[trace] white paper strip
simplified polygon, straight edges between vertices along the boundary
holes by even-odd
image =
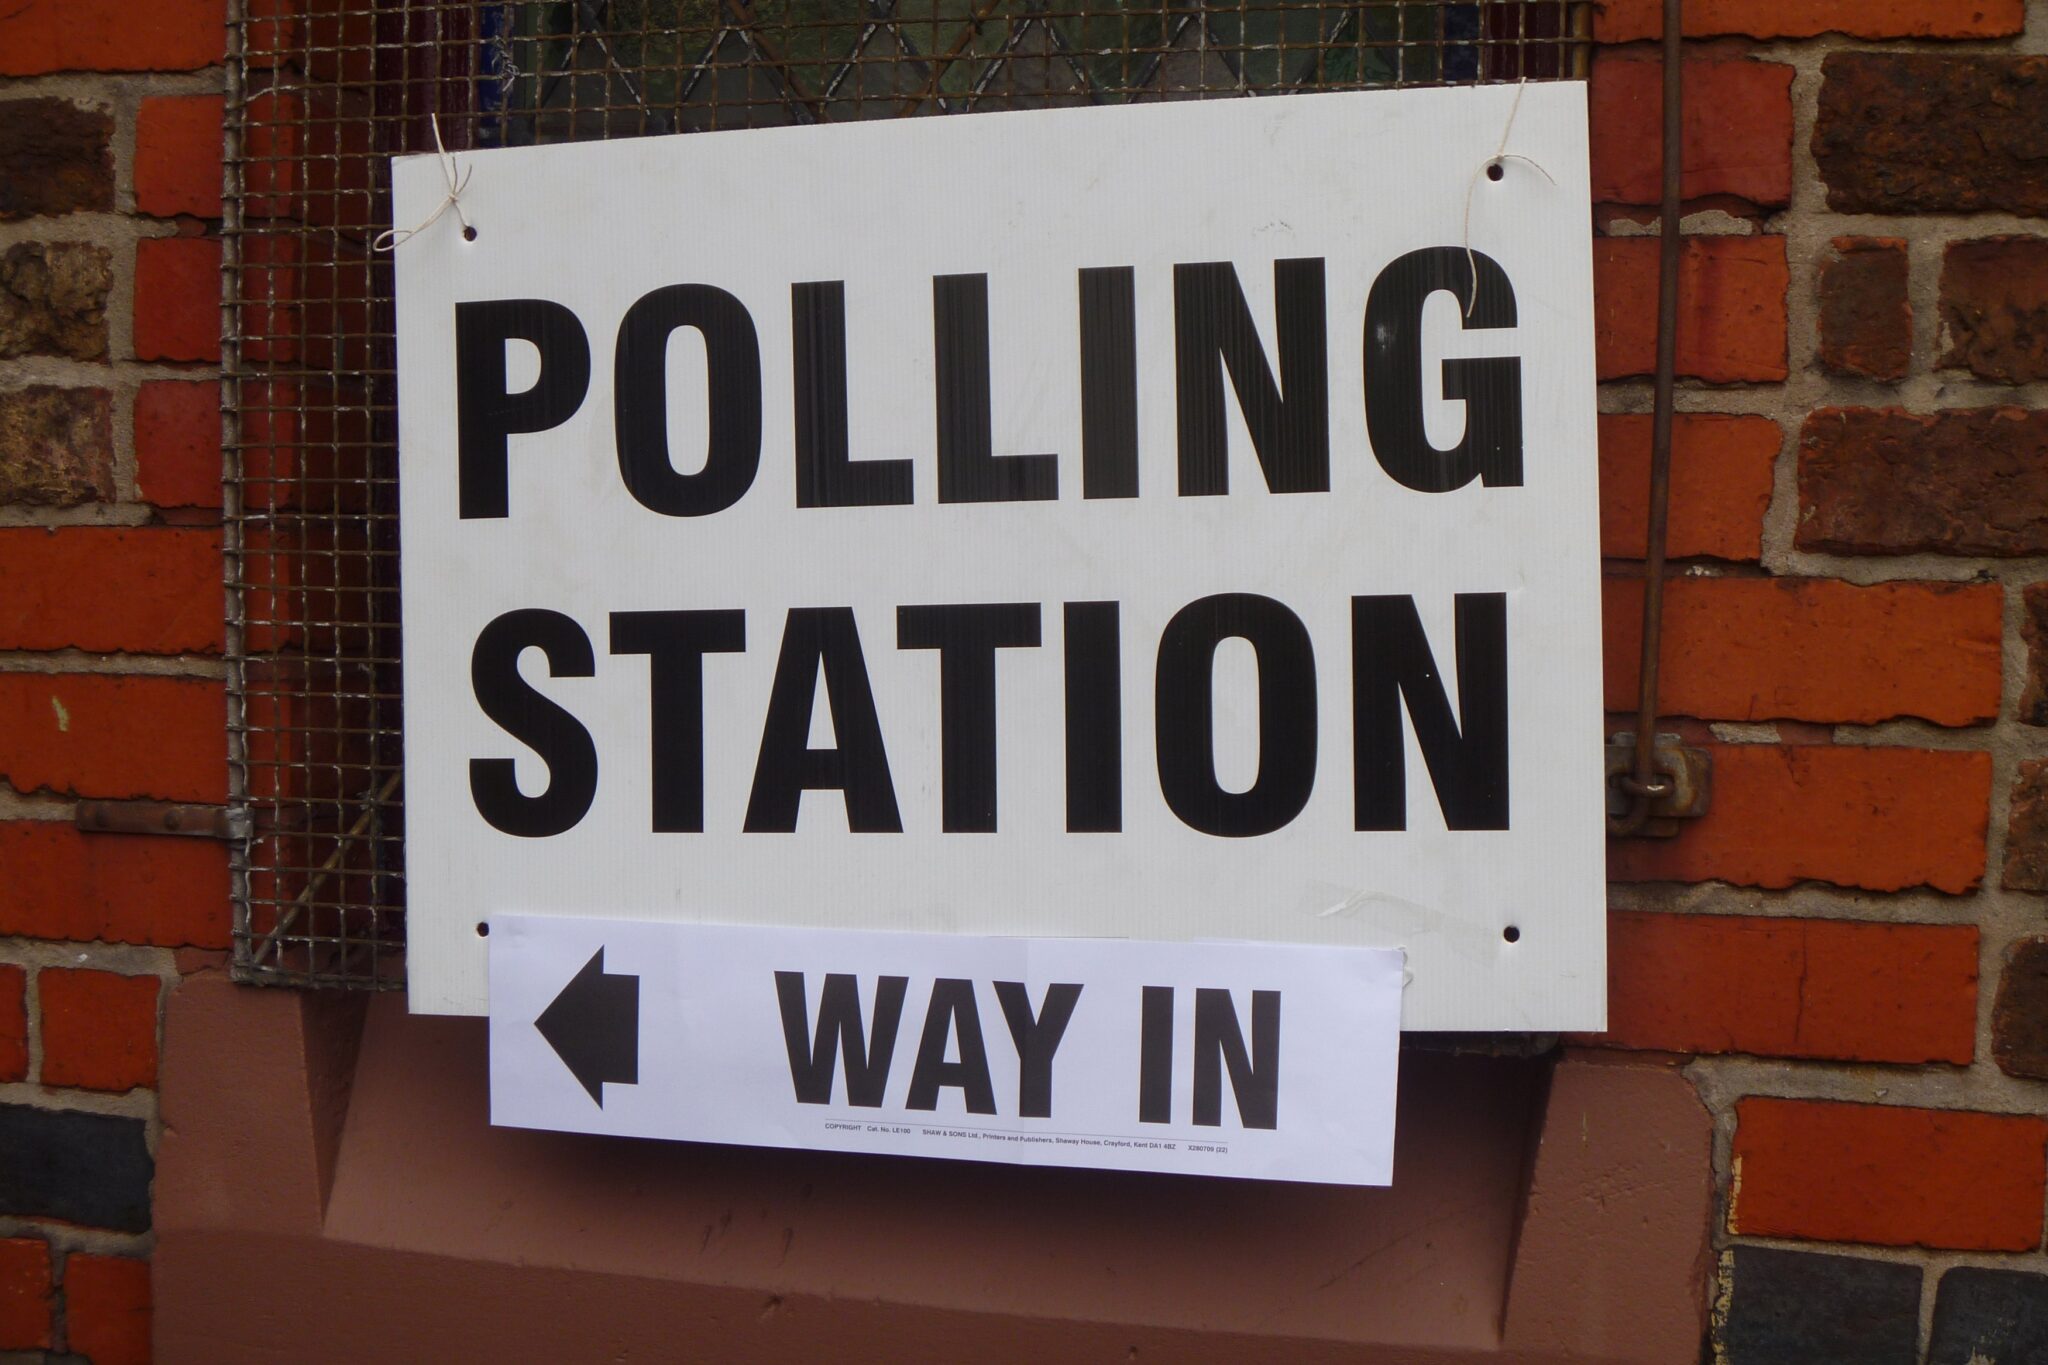
[[[1391,1182],[1402,958],[1398,951],[1317,946],[1022,938],[507,916],[493,919],[489,938],[492,1121],[498,1125],[739,1144],[1346,1184]]]

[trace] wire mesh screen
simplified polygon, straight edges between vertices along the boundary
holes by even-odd
[[[370,247],[389,220],[388,156],[431,148],[435,123],[450,150],[818,122],[1100,103],[1552,78],[1580,72],[1586,15],[1578,0],[1240,0],[264,0],[237,0],[231,23],[225,326],[231,774],[238,815],[234,865],[236,967],[244,980],[372,987],[401,985],[404,929],[395,391],[390,259]]]

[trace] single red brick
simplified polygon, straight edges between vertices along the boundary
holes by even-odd
[[[0,1351],[39,1350],[52,1346],[52,1270],[48,1243],[26,1238],[0,1239]]]
[[[38,974],[42,1051],[40,1079],[43,1085],[112,1091],[154,1086],[157,1072],[157,1007],[161,983],[155,976],[129,976],[87,969],[45,968]]]
[[[2048,214],[2048,177],[2039,148],[2040,129],[2048,123],[2048,59],[2041,56],[1927,51],[1869,52],[1842,50],[1826,55],[1809,151],[1826,185],[1828,208],[1837,213],[1883,214],[2003,212],[2023,216]],[[1957,9],[1972,7],[1979,0],[1962,0]]]
[[[1992,1053],[2000,1069],[2012,1076],[2048,1080],[2048,938],[2035,937],[2018,940],[2008,948],[1993,1008]]]
[[[1819,281],[1818,354],[1824,368],[1893,382],[1906,377],[1910,364],[1912,348],[1912,312],[1908,295],[1909,260],[1907,244],[1903,239],[1841,237],[1832,242],[1838,257],[1823,265]]]
[[[1989,1251],[2026,1251],[2040,1246],[2048,1162],[2048,1118],[1756,1097],[1738,1101],[1728,1229],[1738,1235]]]
[[[1712,720],[1787,719],[1866,724],[1907,715],[1957,727],[1996,719],[2002,688],[2003,588],[1997,584],[1888,582],[1866,587],[1831,579],[1674,577],[1665,582],[1659,704],[1668,713]],[[1639,578],[1610,578],[1604,581],[1605,694],[1609,708],[1624,711],[1636,701],[1640,660],[1643,584]]]
[[[2029,236],[2000,236],[1952,243],[1945,252],[1941,286],[1940,311],[1947,348],[1940,361],[1944,367],[1963,367],[1982,378],[2014,384],[2048,379],[2048,239]]]
[[[225,948],[229,943],[229,878],[226,846],[218,841],[190,837],[86,834],[64,821],[0,821],[0,934],[80,942],[99,941],[182,947]]]
[[[2006,406],[1998,409],[1953,409],[1922,415],[1891,409],[1820,409],[1802,427],[1799,460],[1800,517],[1795,539],[1799,549],[1842,554],[1899,554],[1923,551],[1971,555],[2036,555],[2048,553],[2048,412]]]
[[[27,3],[0,8],[0,75],[38,75],[61,71],[190,71],[222,61],[225,50],[225,0],[150,0],[143,5],[131,0],[67,0],[63,3]]]
[[[92,674],[0,673],[0,774],[18,791],[50,790],[90,797],[220,802],[226,798],[225,689],[216,681],[169,677]]]
[[[1677,373],[1715,383],[1779,382],[1787,378],[1787,292],[1790,278],[1783,236],[1686,238],[1681,266],[1682,307],[1677,338]],[[1596,351],[1599,379],[1607,380],[1652,374],[1655,364],[1659,242],[1652,238],[1597,238],[1594,247]]]
[[[218,240],[192,237],[147,238],[137,243],[133,330],[135,357],[144,360],[191,361],[218,361],[220,357],[221,308],[220,301],[221,246]]]
[[[0,964],[0,1082],[17,1082],[26,1079],[29,1059],[25,993],[27,976],[24,967]]]
[[[2027,658],[2023,691],[2018,703],[2018,718],[2021,723],[2037,727],[2048,726],[2048,580],[2028,584],[2024,587],[2021,635],[2026,648]]]
[[[1778,889],[1808,879],[1885,892],[1923,885],[1956,895],[1975,888],[1983,877],[1993,764],[1988,753],[1863,746],[1738,744],[1713,746],[1712,800],[1705,816],[1684,821],[1676,838],[1611,840],[1608,851],[1609,874],[1617,881],[1725,882]]]
[[[0,394],[0,503],[68,507],[91,501],[110,502],[114,496],[113,471],[112,396],[107,390],[32,385]]]
[[[1790,0],[1688,0],[1684,7],[1684,34],[1689,37],[1741,35],[1759,38],[1803,38],[1833,32],[1871,39],[1999,37],[2019,34],[2025,26],[2024,0]],[[1662,0],[1595,0],[1594,33],[1597,42],[1618,43],[1662,37]]]
[[[210,530],[75,527],[0,529],[0,649],[50,650],[70,647],[93,651],[147,653],[220,652],[224,639],[220,534]]]
[[[160,96],[143,100],[138,109],[134,163],[136,205],[140,212],[158,216],[186,214],[208,219],[221,217],[224,103],[221,96]]]
[[[111,112],[103,107],[84,108],[62,97],[9,100],[0,107],[0,223],[45,215],[111,211],[114,206],[114,168],[110,145],[114,126]]]
[[[111,252],[105,247],[78,241],[20,241],[0,250],[0,360],[26,356],[55,356],[102,363],[109,358],[108,299],[113,282]]]
[[[1667,551],[1674,558],[1711,557],[1735,561],[1755,561],[1760,557],[1762,520],[1772,495],[1774,465],[1785,438],[1775,421],[1765,417],[1683,413],[1674,415]],[[1650,415],[1602,414],[1599,419],[1601,552],[1606,557],[1642,559],[1646,549],[1653,426]]]
[[[1682,168],[1685,199],[1728,194],[1765,206],[1785,205],[1790,197],[1793,120],[1790,94],[1793,67],[1749,60],[1687,60],[1682,71],[1686,98]],[[1649,206],[1660,202],[1662,167],[1661,113],[1662,61],[1619,60],[1604,52],[1593,62],[1588,90],[1591,143],[1592,194],[1594,202]]]
[[[2048,759],[2025,759],[2019,763],[2010,793],[2006,853],[2001,882],[2003,889],[2048,892]]]
[[[1938,1062],[1968,1064],[1974,1056],[1979,933],[1975,926],[1874,923],[1671,913],[1618,913],[1609,916],[1608,1030],[1587,1040],[1603,1045],[1693,1053],[1725,1053],[1907,1064]]]
[[[95,1365],[150,1365],[152,1301],[150,1267],[146,1260],[74,1252],[66,1257],[64,1276],[66,1330],[70,1352],[86,1356]]]
[[[139,388],[134,405],[134,434],[137,492],[143,500],[158,506],[219,508],[222,504],[222,461],[221,390],[217,382],[148,381]]]

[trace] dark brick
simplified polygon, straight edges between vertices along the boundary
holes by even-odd
[[[1928,1365],[2037,1365],[2048,1358],[2048,1276],[2014,1270],[1956,1267],[1944,1274],[1938,1288]]]
[[[0,221],[87,211],[110,211],[113,207],[113,165],[109,147],[113,119],[104,111],[83,109],[63,99],[39,98],[0,103]]]
[[[2035,759],[2020,762],[2011,793],[2007,848],[2002,883],[2007,890],[2048,891],[2048,760]]]
[[[1795,541],[1799,549],[1819,552],[1897,554],[1925,551],[1967,555],[2035,555],[2048,553],[2048,411],[1999,408],[1947,411],[1922,416],[1894,409],[1825,409],[1810,416],[1802,429],[1799,475],[1801,514]]]
[[[2048,1080],[2048,938],[2037,937],[2019,940],[2008,949],[1994,1005],[1992,1028],[1992,1051],[1999,1067],[2009,1075]]]
[[[1823,365],[1833,371],[1895,381],[1906,376],[1912,350],[1912,314],[1907,292],[1909,263],[1906,243],[1902,239],[1838,238],[1834,243],[1838,257],[1824,265],[1820,278],[1819,357]]]
[[[2022,636],[2027,647],[2025,684],[2018,706],[2018,718],[2022,723],[2035,726],[2048,726],[2048,581],[2026,585],[2023,594]]]
[[[21,503],[49,506],[68,506],[113,498],[112,399],[106,390],[32,386],[0,395],[0,504]]]
[[[106,249],[82,243],[23,242],[0,254],[0,359],[31,355],[56,355],[82,360],[104,360],[108,353],[106,302],[111,283],[110,257]]]
[[[1954,243],[1945,252],[1939,309],[1947,342],[1941,365],[1967,369],[1982,378],[2014,383],[2048,379],[2048,238],[2009,235]]]
[[[1835,211],[1876,213],[2004,211],[2029,216],[2048,214],[2048,58],[1908,53],[1837,52],[1826,59],[1812,150],[1828,188],[1828,206]]]
[[[1714,1327],[1721,1365],[1818,1365],[1819,1361],[1852,1365],[1916,1365],[1922,1271],[1918,1266],[1741,1245],[1731,1253],[1727,1308]]]
[[[0,1103],[0,1215],[49,1218],[99,1228],[142,1233],[150,1228],[150,1186],[154,1171],[142,1120]]]

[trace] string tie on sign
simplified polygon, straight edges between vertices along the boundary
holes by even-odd
[[[1525,75],[1518,82],[1497,151],[1477,169],[1469,180],[1464,208],[1463,241],[1471,282],[1470,293],[1463,312],[1467,321],[1471,317],[1478,298],[1478,276],[1476,253],[1471,242],[1471,219],[1473,198],[1482,175],[1497,181],[1506,161],[1522,162],[1532,167],[1554,186],[1555,178],[1538,162],[1527,156],[1509,153],[1507,149],[1527,81]]]
[[[374,252],[392,252],[400,244],[425,231],[452,208],[463,227],[465,237],[474,237],[474,230],[459,201],[474,171],[474,166],[458,169],[454,158],[445,147],[436,115],[429,115],[436,149],[447,186],[444,198],[424,220],[410,228],[391,228],[379,233],[371,245]]]

